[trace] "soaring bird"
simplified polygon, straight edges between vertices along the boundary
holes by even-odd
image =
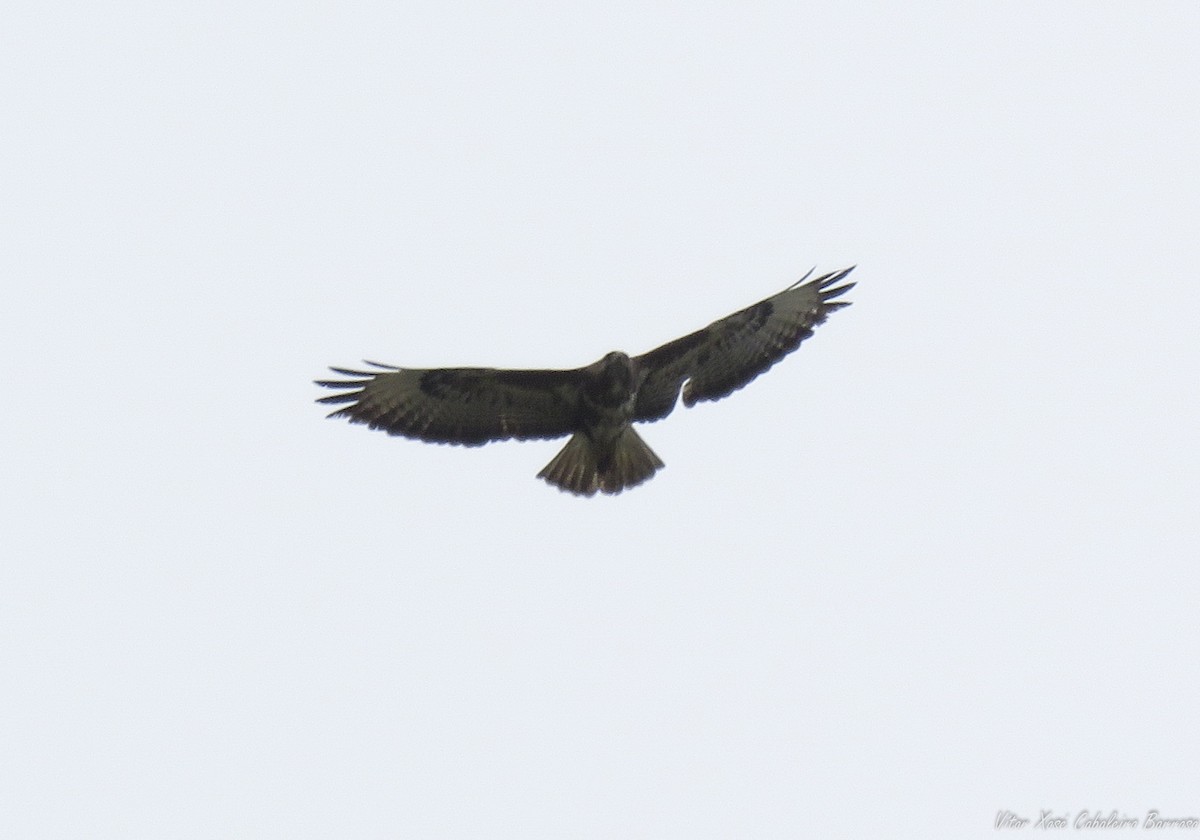
[[[839,284],[854,266],[809,280],[812,271],[783,291],[694,332],[636,357],[617,350],[586,367],[560,370],[472,368],[416,369],[366,362],[374,370],[330,369],[347,378],[315,382],[341,392],[316,400],[321,403],[345,405],[328,415],[425,442],[477,446],[493,441],[572,437],[537,476],[562,490],[578,495],[615,494],[649,480],[665,464],[648,446],[631,424],[661,420],[672,412],[681,391],[684,406],[720,399],[745,386],[807,340],[829,313],[850,303],[834,300],[856,284]]]

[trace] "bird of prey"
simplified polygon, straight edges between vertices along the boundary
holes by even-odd
[[[498,440],[572,437],[537,476],[562,490],[578,495],[615,494],[649,480],[664,464],[633,428],[632,423],[658,421],[671,413],[681,392],[684,406],[721,399],[749,383],[798,347],[831,312],[850,303],[833,299],[847,292],[855,283],[839,284],[854,266],[807,281],[812,271],[782,292],[637,357],[614,351],[589,366],[564,370],[469,368],[417,369],[365,362],[375,370],[330,369],[347,379],[316,381],[317,385],[342,390],[317,402],[346,405],[329,414],[397,435],[429,442],[475,446]]]

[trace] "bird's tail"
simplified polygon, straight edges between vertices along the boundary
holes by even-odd
[[[632,427],[626,427],[607,447],[597,443],[583,431],[577,431],[538,476],[561,490],[590,497],[598,491],[608,494],[615,494],[646,481],[665,465]]]

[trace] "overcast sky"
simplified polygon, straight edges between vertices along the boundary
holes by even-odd
[[[0,824],[11,838],[599,838],[992,837],[1001,810],[1032,822],[1001,834],[1032,836],[1041,811],[1200,818],[1200,497],[1196,452],[1200,415],[1200,6],[1193,2],[763,3],[67,3],[16,1],[0,30],[0,265],[5,383],[0,594]],[[733,397],[640,429],[668,466],[649,483],[617,497],[572,498],[533,478],[562,441],[457,448],[420,444],[325,418],[313,379],[364,358],[408,366],[576,367],[617,348],[639,354],[781,289],[806,272],[854,265],[857,288],[798,353]]]

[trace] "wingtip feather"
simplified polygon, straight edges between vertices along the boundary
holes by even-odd
[[[822,300],[830,301],[834,298],[843,295],[854,287],[856,283],[852,282],[847,284],[830,289],[823,289],[821,293]]]
[[[337,404],[353,402],[357,402],[362,392],[361,390],[356,390],[351,392],[341,393],[315,399],[316,402],[324,404]]]
[[[823,289],[840,281],[852,272],[856,267],[854,264],[849,267],[829,273],[818,278],[813,282],[819,288]]]

